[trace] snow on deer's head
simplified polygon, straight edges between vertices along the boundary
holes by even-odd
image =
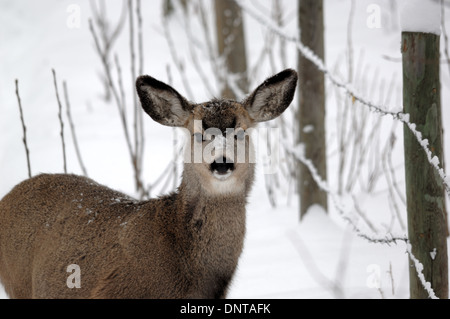
[[[281,115],[291,103],[295,92],[297,81],[297,73],[293,70],[287,69],[269,78],[260,85],[245,99],[241,102],[223,99],[214,99],[208,102],[196,104],[188,101],[173,88],[149,76],[140,76],[136,82],[137,91],[144,111],[154,120],[163,125],[183,128],[187,135],[183,179],[189,178],[189,183],[197,183],[210,195],[238,193],[248,191],[253,180],[254,168],[254,156],[250,133],[257,123],[271,120]]]

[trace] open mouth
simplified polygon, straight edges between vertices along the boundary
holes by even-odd
[[[231,175],[235,168],[235,167],[234,163],[230,160],[223,157],[221,161],[219,160],[215,160],[210,166],[210,170],[215,177],[221,180],[223,180],[227,178]]]

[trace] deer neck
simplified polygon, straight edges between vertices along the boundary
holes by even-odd
[[[179,200],[186,218],[192,222],[195,226],[196,230],[200,231],[206,226],[211,226],[216,233],[217,229],[214,228],[226,229],[229,228],[233,231],[232,224],[224,223],[232,219],[245,220],[245,209],[248,192],[248,187],[243,186],[241,192],[224,193],[219,191],[216,195],[212,190],[206,190],[200,181],[191,179],[183,175],[183,179],[179,188]],[[225,227],[223,225],[230,225],[230,227]],[[219,227],[214,226],[219,223]]]
[[[183,174],[183,179],[179,189],[179,199],[183,208],[183,215],[181,219],[189,225],[185,230],[189,233],[191,256],[193,259],[191,265],[196,264],[199,269],[204,269],[206,265],[211,265],[206,268],[212,272],[210,276],[218,276],[214,272],[220,269],[220,272],[233,273],[242,250],[245,233],[245,209],[249,187],[245,186],[243,192],[237,192],[229,194],[220,193],[216,195],[211,195],[211,192],[206,192],[200,182],[192,179]]]

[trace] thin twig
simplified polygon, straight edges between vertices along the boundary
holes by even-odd
[[[347,54],[347,83],[353,83],[353,78],[354,74],[353,70],[354,56],[352,39],[353,33],[352,31],[353,27],[355,1],[351,0],[351,5],[349,15],[347,22],[347,48],[346,46]],[[350,165],[349,176],[354,171],[351,169],[355,167],[354,162],[356,158],[357,151],[357,145],[361,145],[361,142],[357,140],[362,138],[361,134],[358,134],[357,130],[354,126],[353,128],[349,128],[349,133],[355,133],[353,136],[355,139],[354,143],[348,143],[348,138],[341,139],[341,151],[340,155],[344,157],[340,164],[343,165],[346,163],[347,157],[347,148],[349,144],[353,144],[352,155],[350,159]],[[355,102],[351,97],[347,97],[344,104],[346,115],[349,111],[353,111],[351,115],[350,115],[353,120],[353,124],[355,127],[355,115],[356,111],[350,106],[353,106]],[[338,191],[343,192],[343,173],[344,167],[340,165],[339,178],[339,183],[340,187]],[[346,191],[350,190],[347,184]],[[347,179],[348,182],[350,180],[350,176]]]
[[[373,243],[381,243],[388,244],[395,243],[398,241],[407,241],[406,236],[395,236],[390,233],[387,233],[381,236],[377,234],[369,234],[365,233],[357,226],[357,222],[355,221],[352,213],[348,212],[341,200],[340,196],[331,190],[326,181],[322,179],[312,161],[304,156],[304,146],[300,144],[295,149],[288,145],[285,145],[288,151],[292,153],[300,162],[306,166],[314,180],[320,189],[328,194],[331,198],[342,219],[344,219],[353,229],[356,235]]]
[[[351,0],[351,4],[349,16],[347,24],[347,47],[348,53],[347,51],[348,57],[347,55],[348,61],[348,83],[353,83],[353,51],[353,41],[352,43],[353,33],[352,31],[353,27],[354,16],[355,6],[355,0]]]
[[[109,86],[113,93],[114,98],[119,111],[120,116],[124,132],[127,145],[130,155],[134,154],[133,153],[132,145],[130,140],[126,118],[124,115],[124,107],[123,103],[120,98],[119,94],[113,82],[109,64],[106,58],[102,53],[98,37],[96,33],[93,25],[92,20],[89,20],[89,25],[91,33],[93,37],[96,49],[101,59]]]
[[[141,76],[143,73],[144,64],[143,51],[143,42],[142,19],[141,4],[141,0],[137,0],[136,11],[137,22],[138,30],[137,39],[138,37],[138,58],[139,66],[138,71]]]
[[[188,99],[193,99],[194,95],[186,76],[185,68],[184,64],[177,54],[177,49],[176,47],[170,31],[169,20],[167,17],[163,17],[163,27],[165,38],[167,42],[172,59],[174,64],[178,70],[180,74]]]
[[[338,196],[332,192],[325,181],[318,175],[317,170],[311,161],[311,160],[305,158],[304,155],[303,148],[300,147],[292,151],[299,160],[307,167],[317,184],[321,189],[329,194],[332,198],[336,207],[340,213],[342,218],[348,222],[350,226],[352,226],[354,231],[359,237],[363,238],[372,243],[381,243],[386,244],[397,243],[397,241],[402,241],[406,243],[407,248],[407,252],[413,262],[419,278],[423,286],[431,299],[438,299],[435,294],[431,286],[430,282],[427,282],[423,274],[423,264],[413,255],[411,243],[406,236],[394,236],[390,233],[386,233],[384,237],[374,236],[363,232],[357,227],[355,223],[345,210]]]
[[[62,105],[60,100],[58,88],[57,84],[56,73],[54,69],[52,69],[53,78],[54,82],[55,93],[56,95],[58,106],[58,116],[60,124],[60,133],[62,145],[63,157],[63,161],[64,173],[67,173],[66,148],[65,150],[64,128],[64,125],[62,115]]]
[[[76,153],[78,161],[84,176],[88,176],[86,168],[82,159],[82,158],[78,143],[75,130],[75,125],[74,125],[71,113],[71,109],[68,94],[67,85],[65,81],[63,81],[63,90],[65,99],[66,109],[66,113],[69,123],[72,138]]]
[[[211,65],[212,72],[215,76],[216,84],[217,87],[222,87],[225,81],[223,78],[221,69],[220,65],[220,61],[217,50],[215,48],[214,43],[214,38],[211,34],[212,28],[208,21],[208,9],[206,8],[203,0],[200,0],[198,6],[199,21],[201,26],[202,31],[204,40],[206,45],[206,55]]]
[[[392,262],[390,262],[389,265],[389,269],[388,273],[391,280],[391,290],[392,296],[395,296],[395,288],[393,272],[392,267]]]
[[[141,75],[144,73],[144,54],[143,45],[144,47],[143,40],[143,27],[141,7],[141,0],[137,0],[136,12],[138,32],[137,36],[138,46],[138,74]],[[141,109],[139,111],[139,130],[140,148],[136,150],[137,154],[139,168],[142,170],[144,153],[145,141],[144,126],[143,113]],[[133,86],[133,91],[135,95],[137,94]],[[138,105],[139,108],[139,102]]]
[[[395,128],[395,121],[388,142],[384,148],[382,153],[382,157],[381,161],[385,175],[389,193],[389,199],[396,217],[403,231],[407,228],[403,221],[400,214],[400,210],[397,204],[396,197],[396,193],[405,206],[406,203],[403,195],[398,188],[398,185],[395,176],[395,172],[392,166],[392,154],[396,139],[394,132]]]
[[[214,96],[215,94],[214,90],[211,85],[210,80],[204,72],[202,68],[202,64],[199,60],[195,49],[193,43],[195,43],[194,36],[192,32],[191,23],[192,18],[189,14],[188,10],[184,10],[182,14],[183,18],[183,25],[187,36],[189,45],[188,46],[191,59],[194,67],[202,81],[206,89],[210,95]]]
[[[140,179],[139,171],[137,167],[136,154],[135,150],[133,150],[133,146],[130,137],[126,115],[124,96],[122,85],[121,72],[117,57],[115,57],[116,64],[118,72],[119,80],[119,85],[120,95],[117,88],[114,83],[112,78],[110,66],[106,58],[102,53],[98,37],[96,33],[93,25],[92,20],[89,20],[89,25],[90,31],[93,37],[96,49],[99,56],[103,65],[107,81],[110,88],[113,94],[119,113],[125,137],[125,139],[128,150],[135,175],[135,180],[138,180],[137,186],[137,190],[143,193],[143,183]]]
[[[254,11],[247,3],[242,0],[235,0],[238,5],[247,13],[259,22],[287,41],[295,44],[298,50],[304,57],[312,62],[330,81],[334,85],[346,91],[350,96],[373,112],[382,116],[390,115],[395,120],[399,121],[405,125],[414,136],[423,150],[425,151],[428,161],[439,175],[444,186],[448,197],[450,198],[450,177],[447,176],[438,157],[429,149],[429,141],[422,138],[422,133],[416,129],[417,125],[409,121],[410,115],[400,111],[389,111],[395,108],[387,106],[381,106],[367,99],[355,90],[352,85],[341,80],[327,68],[323,60],[319,57],[308,47],[303,44],[297,37],[286,35],[279,27],[275,25],[269,20]]]
[[[375,227],[366,215],[364,211],[360,207],[355,195],[352,195],[353,205],[355,209],[355,210],[358,214],[364,221],[371,230],[372,232],[376,232],[377,230]]]
[[[126,103],[126,98],[125,91],[122,78],[122,72],[121,68],[117,54],[114,55],[114,60],[117,72],[117,75],[118,89],[120,93],[120,97],[119,110],[120,115],[123,119],[123,123],[127,123],[127,116],[125,107]]]
[[[93,14],[94,20],[99,29],[101,42],[101,56],[106,60],[109,65],[110,61],[110,57],[113,45],[123,28],[126,20],[126,16],[127,4],[123,0],[121,15],[113,31],[110,30],[110,24],[107,18],[106,6],[105,1],[99,1],[100,9],[97,10],[96,1],[90,1],[91,9]],[[108,84],[108,79],[101,75],[100,75],[103,82],[105,86],[105,100],[109,102],[111,94],[110,88]]]
[[[128,0],[129,26],[129,44],[130,56],[131,88],[132,88],[131,92],[134,92],[135,83],[136,75],[136,55],[134,45],[134,39],[135,35],[134,28],[134,17],[133,2],[132,0]],[[133,164],[136,168],[135,173],[136,185],[137,190],[138,188],[138,182],[140,174],[140,169],[138,164],[137,155],[138,149],[140,149],[139,143],[138,132],[138,114],[137,99],[136,94],[132,94],[134,120],[133,129],[134,127],[134,156],[133,158],[134,164]]]
[[[273,15],[273,19],[276,21],[277,25],[281,28],[283,27],[285,23],[283,17],[283,13],[284,9],[282,6],[282,1],[274,0],[272,2]],[[279,39],[280,41],[279,50],[279,54],[281,62],[283,69],[287,68],[288,64],[287,60],[286,47],[286,41],[283,39]]]
[[[15,82],[16,90],[16,97],[17,97],[20,114],[21,124],[22,122],[23,134],[23,138],[22,140],[25,148],[27,163],[28,175],[30,179],[32,177],[30,161],[30,155],[28,146],[27,142],[26,131],[26,127],[24,119],[22,107],[21,103],[21,99],[19,93],[18,81],[16,78]]]
[[[138,71],[142,72],[143,63],[142,50],[142,21],[140,11],[140,1],[138,4],[135,13],[133,9],[133,0],[128,0],[129,24],[129,40],[131,76],[131,90],[132,94],[134,119],[133,125],[134,133],[134,155],[132,159],[135,172],[135,180],[136,188],[140,193],[141,198],[145,196],[145,192],[141,176],[142,171],[143,155],[144,146],[143,145],[143,127],[142,111],[138,104],[137,95],[135,91],[136,69],[136,56],[135,41],[134,14],[138,15],[138,32],[137,36],[138,40]]]

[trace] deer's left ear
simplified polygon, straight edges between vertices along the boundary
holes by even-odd
[[[291,69],[287,69],[269,78],[263,83],[251,94],[245,99],[243,103],[251,118],[257,122],[262,122],[272,120],[279,116],[285,111],[292,101],[295,93],[298,77],[297,72]]]

